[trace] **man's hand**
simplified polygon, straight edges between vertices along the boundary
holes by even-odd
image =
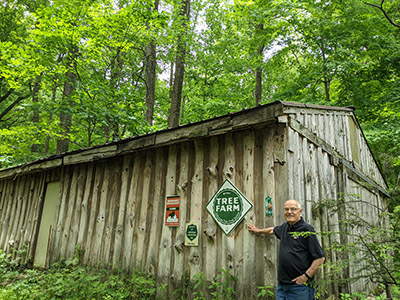
[[[305,284],[308,280],[308,279],[304,274],[300,276],[299,276],[292,280],[292,282],[296,283],[297,284]]]
[[[248,230],[252,232],[257,234],[258,233],[260,232],[260,228],[259,230],[255,225],[249,224],[248,225]]]

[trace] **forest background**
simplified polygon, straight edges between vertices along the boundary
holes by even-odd
[[[354,106],[361,126],[389,185],[395,206],[400,204],[400,15],[398,0],[372,0],[368,2],[356,0],[159,0],[36,0],[1,0],[0,5],[0,168],[5,168],[55,154],[105,143],[205,119],[280,100],[340,106]]]

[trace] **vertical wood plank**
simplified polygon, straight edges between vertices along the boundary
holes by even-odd
[[[235,230],[228,236],[225,235],[222,230],[218,226],[216,235],[217,237],[217,242],[218,248],[221,247],[221,251],[220,252],[217,260],[221,261],[221,269],[228,270],[232,270],[233,275],[237,276],[236,268]],[[229,133],[224,136],[224,148],[220,150],[223,154],[223,180],[228,179],[235,184],[236,182],[236,164],[235,160],[236,156],[236,151],[235,138],[232,133]],[[236,281],[235,283],[236,287],[237,285]],[[235,288],[232,285],[231,288]]]
[[[295,132],[293,142],[294,142],[293,151],[294,151],[293,155],[293,174],[289,169],[288,178],[290,183],[290,177],[293,177],[293,185],[288,185],[289,193],[289,199],[293,199],[297,198],[298,202],[302,200],[303,191],[302,182],[303,173],[301,159],[302,161],[302,139],[297,132]],[[289,128],[287,132],[291,131]],[[288,164],[288,168],[290,167]]]
[[[203,182],[203,151],[204,153],[203,144],[203,140],[195,140],[194,144],[195,148],[194,155],[194,173],[191,179],[190,204],[190,221],[201,225],[202,212]],[[203,239],[199,239],[199,247],[191,247],[189,250],[189,273],[191,279],[197,274],[201,271],[202,260],[203,258],[199,250],[202,249],[203,243]],[[199,227],[199,232],[203,232],[203,229]]]
[[[265,207],[263,211],[264,221],[262,224],[257,223],[257,227],[261,228],[272,227],[279,223],[278,216],[281,212],[277,209],[277,197],[275,192],[276,186],[280,186],[280,182],[276,182],[275,176],[274,159],[274,133],[273,129],[265,129],[263,135],[263,162],[262,166],[263,170],[263,182],[264,198],[268,196],[272,199],[272,203],[273,215],[268,217],[265,216]],[[263,285],[275,286],[277,278],[276,271],[278,254],[278,245],[275,236],[263,236],[259,243],[263,253],[262,257],[263,257],[264,280]],[[258,265],[260,256],[256,254],[256,262]]]
[[[35,190],[34,186],[32,186],[32,182],[34,181],[32,177],[31,177],[25,181],[24,190],[21,200],[20,214],[17,219],[18,225],[16,229],[16,237],[17,245],[18,249],[22,249],[24,246],[24,235],[26,231],[26,226],[27,214],[29,210],[29,207],[30,199]]]
[[[302,137],[301,137],[300,141],[300,145],[301,153],[299,159],[299,165],[300,167],[299,172],[300,184],[299,188],[298,199],[297,199],[301,204],[303,208],[304,209],[303,214],[307,215],[307,205],[306,207],[307,194],[309,191],[307,184],[307,180],[310,179],[310,174],[307,173],[308,171],[309,158],[308,153],[308,142],[306,138]]]
[[[150,181],[148,185],[148,190],[147,194],[148,200],[146,218],[146,230],[147,230],[145,239],[144,248],[144,252],[142,256],[142,260],[141,265],[143,271],[146,272],[147,268],[147,260],[150,250],[150,248],[154,246],[154,243],[150,244],[150,231],[160,227],[156,227],[157,221],[153,222],[153,214],[157,214],[156,210],[157,208],[155,197],[157,196],[156,192],[154,188],[155,184],[156,172],[160,172],[159,165],[157,165],[157,153],[156,149],[151,149],[151,162],[150,177]]]
[[[112,165],[108,167],[109,177],[109,182],[107,186],[107,192],[105,214],[104,226],[103,241],[101,249],[101,260],[107,265],[111,265],[112,259],[114,252],[115,227],[117,222],[117,211],[118,207],[117,207],[115,199],[119,199],[120,195],[121,180],[122,166],[122,161],[120,157],[118,157],[108,161],[108,164]]]
[[[40,222],[40,217],[42,214],[41,210],[44,202],[46,182],[46,176],[40,176],[36,178],[36,184],[35,193],[32,209],[32,220],[33,220],[29,235],[31,248],[30,246],[28,249],[27,257],[34,257],[38,234]]]
[[[159,258],[158,254],[160,250],[161,242],[161,235],[162,229],[164,225],[164,220],[165,186],[166,182],[165,181],[167,169],[168,155],[168,151],[164,148],[158,148],[156,151],[156,162],[154,170],[155,174],[153,209],[151,224],[152,224],[150,232],[149,246],[146,265],[146,269],[149,274],[156,277],[159,263]]]
[[[106,209],[108,197],[110,181],[110,173],[106,165],[103,161],[102,163],[101,169],[102,173],[102,178],[99,182],[98,187],[98,196],[97,200],[98,202],[95,220],[95,228],[93,232],[92,250],[93,262],[96,265],[102,262],[102,251],[101,251],[105,241],[103,240],[104,236],[105,228],[106,216],[107,212]]]
[[[218,269],[217,258],[216,236],[217,230],[217,224],[209,213],[205,211],[204,223],[204,241],[203,245],[205,252],[204,266],[206,279],[211,280],[215,277]],[[209,149],[206,162],[206,172],[205,181],[208,183],[205,188],[205,192],[203,206],[204,208],[208,203],[208,202],[214,195],[218,189],[219,161],[219,155],[220,141],[218,137],[211,137],[209,141]]]
[[[112,259],[112,264],[114,268],[118,268],[127,267],[123,263],[122,257],[123,253],[124,242],[126,225],[124,221],[126,216],[126,204],[128,201],[128,196],[130,187],[130,183],[132,174],[132,170],[133,156],[129,154],[124,156],[122,165],[121,182],[121,192],[119,196],[118,207],[117,206],[118,212],[117,221],[115,230],[114,247],[114,251]]]
[[[245,283],[245,272],[243,264],[244,264],[244,248],[243,233],[244,227],[243,222],[238,225],[234,231],[235,243],[235,275],[237,278],[236,286],[241,288],[236,289],[236,294],[239,298],[243,296],[244,293],[243,286]],[[244,152],[244,145],[243,141],[247,132],[242,131],[234,133],[235,145],[235,179],[234,184],[243,194],[244,184]]]
[[[14,195],[14,190],[16,186],[16,185],[13,181],[9,180],[7,180],[8,183],[5,191],[4,200],[6,204],[6,208],[3,214],[4,217],[2,219],[3,229],[1,233],[1,244],[0,242],[3,251],[6,251],[7,245],[7,236],[10,226],[10,217],[11,211]]]
[[[264,200],[267,196],[265,193],[266,186],[268,183],[263,181],[263,172],[267,173],[269,169],[264,169],[264,154],[263,150],[265,134],[264,136],[264,130],[257,130],[253,133],[255,137],[254,142],[254,178],[253,183],[254,205],[253,210],[254,218],[249,220],[249,223],[262,224],[259,228],[263,228],[266,220],[265,209],[265,204]],[[265,239],[256,237],[253,233],[248,236],[250,243],[254,243],[254,257],[248,263],[253,270],[255,278],[254,285],[252,293],[255,293],[257,289],[256,286],[264,286],[264,272],[268,271],[265,267],[265,262],[266,258],[263,245],[259,242],[265,241]],[[248,231],[246,227],[247,227],[245,223],[245,230]]]
[[[275,198],[276,196],[275,204],[277,215],[275,219],[277,225],[283,223],[285,220],[283,214],[284,203],[289,199],[289,187],[285,184],[281,184],[288,181],[288,176],[289,176],[287,163],[283,164],[277,161],[274,161],[274,165],[275,191]],[[288,128],[276,128],[274,136],[274,152],[286,147],[285,146]],[[300,184],[299,187],[304,186]],[[300,150],[303,147],[299,147]]]
[[[0,183],[0,249],[2,249],[3,245],[1,241],[1,237],[2,233],[7,229],[4,228],[5,220],[5,213],[7,209],[6,194],[8,186],[8,180],[1,180]]]
[[[308,142],[308,140],[304,138],[303,140],[304,146],[303,158],[304,178],[305,189],[303,206],[304,210],[303,211],[303,215],[306,221],[310,223],[312,220],[312,188],[313,190],[312,182],[312,163],[313,156],[312,158],[313,152],[313,144]]]
[[[90,215],[91,204],[93,189],[93,167],[94,169],[93,163],[89,163],[87,166],[86,176],[85,181],[83,198],[80,204],[81,208],[80,207],[79,225],[80,223],[79,230],[77,244],[80,245],[84,253],[89,250],[86,246],[91,242],[88,238],[88,226]]]
[[[97,220],[98,216],[98,208],[100,204],[101,185],[103,180],[104,174],[104,165],[97,163],[94,168],[93,185],[93,191],[90,200],[89,199],[90,205],[89,220],[87,236],[87,244],[86,250],[84,254],[84,261],[88,263],[89,265],[93,265],[97,264],[97,257],[94,256],[99,254],[94,252],[96,247],[95,245]]]
[[[151,201],[149,198],[151,186],[151,178],[153,166],[154,156],[154,151],[147,151],[146,155],[144,159],[145,164],[143,170],[142,168],[141,177],[143,177],[142,190],[141,201],[141,205],[138,217],[138,225],[136,229],[137,240],[136,241],[136,256],[135,254],[136,267],[142,270],[144,267],[144,260],[146,253],[145,244],[145,240],[148,234],[147,221],[147,215],[150,211],[149,210],[149,201]]]
[[[57,216],[56,227],[55,225],[53,244],[51,248],[54,252],[53,259],[50,261],[53,262],[59,260],[62,255],[60,246],[61,244],[64,227],[65,216],[66,212],[66,202],[68,198],[69,188],[70,182],[70,178],[69,174],[70,174],[71,167],[66,167],[63,171],[61,175],[60,186],[60,200],[57,206],[58,215]]]
[[[14,232],[16,223],[18,223],[18,218],[17,220],[18,213],[18,209],[20,205],[22,194],[23,190],[24,190],[25,176],[21,177],[18,177],[16,184],[17,188],[16,189],[15,196],[12,202],[12,206],[9,218],[9,223],[10,223],[6,238],[7,245],[6,246],[6,251],[10,253],[11,249],[15,246],[15,232]]]
[[[172,255],[172,249],[173,245],[172,240],[172,232],[174,229],[165,225],[163,221],[162,229],[161,240],[158,262],[160,262],[158,269],[157,276],[157,284],[160,285],[167,283],[169,283],[169,277],[171,270],[171,262],[170,258]],[[176,194],[176,189],[175,189],[177,180],[176,178],[177,156],[177,146],[172,144],[169,148],[167,169],[166,178],[165,192],[165,196],[171,196]],[[165,206],[166,200],[164,197],[163,201],[164,219],[165,217]],[[160,296],[166,298],[166,295],[162,295]],[[171,289],[170,293],[174,292]]]
[[[30,187],[31,192],[27,200],[27,211],[24,222],[25,230],[22,240],[24,244],[28,245],[28,253],[32,254],[31,257],[32,257],[35,250],[34,248],[36,244],[34,236],[36,232],[36,228],[34,228],[34,223],[35,207],[39,207],[35,203],[40,203],[42,198],[44,195],[44,186],[41,190],[41,181],[40,177],[35,177],[31,179],[30,185],[29,189]],[[42,196],[39,196],[42,192]]]
[[[255,135],[252,129],[245,134],[243,141],[243,181],[244,179],[242,191],[247,198],[253,205],[253,209],[249,211],[243,220],[240,226],[244,229],[242,230],[243,254],[243,290],[244,294],[254,296],[253,294],[257,289],[255,285],[256,281],[254,264],[255,258],[255,241],[252,234],[247,229],[247,224],[254,223],[255,213],[254,209],[255,197],[254,186],[255,162]]]
[[[174,243],[173,249],[174,263],[172,267],[172,277],[174,281],[174,288],[179,285],[183,286],[184,277],[185,273],[185,255],[188,251],[186,250],[184,245],[185,237],[185,226],[187,221],[187,214],[189,202],[188,196],[189,176],[189,166],[191,163],[189,159],[189,155],[190,147],[189,143],[182,143],[180,151],[180,168],[179,177],[177,183],[177,193],[180,197],[180,226],[176,230],[176,237]]]
[[[140,175],[140,160],[139,155],[136,151],[133,155],[132,165],[129,167],[133,169],[129,184],[129,192],[127,201],[126,206],[126,210],[124,224],[124,235],[123,260],[123,264],[126,268],[130,268],[131,264],[131,258],[133,242],[135,226],[135,221],[136,217],[135,213],[136,209],[136,196],[137,192],[138,178]]]
[[[29,196],[30,187],[30,183],[31,177],[27,178],[27,176],[24,176],[24,180],[23,180],[18,188],[19,190],[20,188],[20,193],[17,199],[18,207],[17,205],[17,210],[14,219],[14,223],[13,221],[14,226],[12,230],[14,232],[13,234],[13,238],[15,242],[13,247],[16,249],[22,248],[24,242],[20,240],[21,232],[21,228],[23,223],[25,219],[25,215],[24,217],[26,206],[26,202]]]
[[[343,115],[342,118],[344,125],[344,136],[346,152],[346,156],[349,161],[353,161],[353,158],[351,144],[350,137],[351,139],[350,129],[349,118],[347,115]]]
[[[144,177],[143,171],[145,167],[146,161],[146,151],[140,151],[136,160],[136,163],[139,163],[139,173],[136,182],[137,187],[134,195],[135,199],[135,204],[136,202],[134,213],[135,218],[133,224],[133,236],[130,263],[129,269],[133,270],[139,268],[136,258],[137,251],[142,251],[138,244],[138,235],[140,223],[140,212],[142,205],[143,200],[142,197]]]
[[[75,245],[71,244],[73,238],[70,239],[70,236],[72,233],[71,227],[73,223],[73,218],[76,205],[76,198],[78,179],[80,170],[79,166],[75,166],[72,170],[70,185],[68,188],[68,192],[65,210],[67,211],[64,217],[64,226],[62,234],[61,245],[61,255],[66,258],[71,256],[72,249]]]

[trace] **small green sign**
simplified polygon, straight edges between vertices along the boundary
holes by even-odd
[[[185,237],[185,246],[198,246],[199,240],[199,227],[197,223],[191,222],[186,224]]]
[[[227,236],[232,230],[239,224],[247,213],[253,206],[251,202],[230,182],[227,178],[209,202],[206,207],[207,211],[212,215],[214,219]]]
[[[196,225],[194,224],[188,224],[186,231],[186,235],[189,240],[192,241],[196,238],[197,238],[198,234],[198,230]]]

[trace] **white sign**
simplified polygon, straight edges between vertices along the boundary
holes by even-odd
[[[232,182],[226,179],[216,193],[209,202],[206,207],[207,211],[211,214],[214,219],[226,235],[229,235],[234,228],[241,222],[244,217],[253,206],[251,202],[234,186]]]

